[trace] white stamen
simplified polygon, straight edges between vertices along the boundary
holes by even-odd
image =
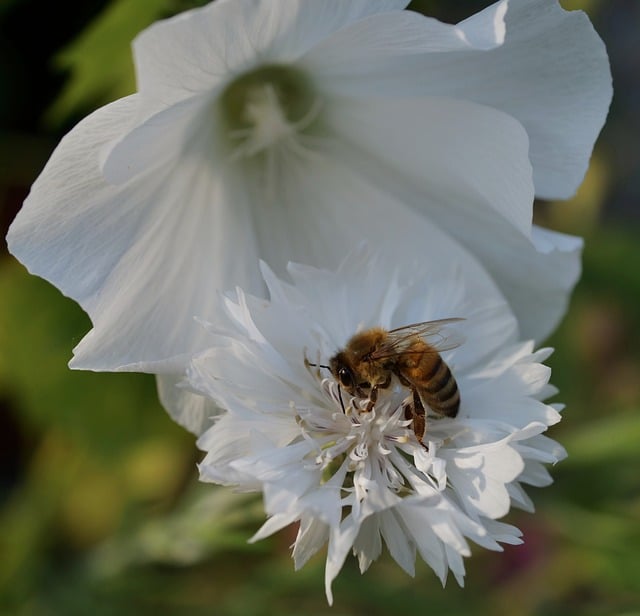
[[[253,156],[276,145],[281,146],[298,155],[308,156],[310,151],[300,143],[302,137],[299,133],[303,132],[317,119],[322,107],[321,99],[315,99],[310,108],[304,116],[295,122],[290,122],[286,116],[273,84],[265,84],[251,92],[245,107],[245,118],[251,126],[247,128],[231,131],[229,137],[244,141],[231,153],[231,160]],[[304,140],[311,139],[311,145],[316,138],[306,135]]]

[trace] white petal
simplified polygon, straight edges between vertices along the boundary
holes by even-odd
[[[448,26],[452,33],[461,30],[473,49],[463,50],[452,44],[449,54],[444,46],[439,53],[398,53],[397,46],[377,44],[376,35],[386,43],[386,37],[375,31],[370,33],[369,41],[361,37],[364,47],[356,52],[350,49],[346,37],[343,45],[327,52],[326,61],[319,52],[309,64],[322,75],[325,86],[336,92],[375,96],[382,92],[394,97],[434,95],[472,101],[500,109],[517,119],[525,128],[530,138],[530,156],[537,195],[546,198],[565,198],[574,193],[585,172],[594,142],[605,120],[612,94],[610,69],[605,48],[585,14],[579,11],[564,11],[557,2],[548,0],[512,0],[497,3],[455,26]],[[353,66],[346,59],[355,54]]]
[[[447,572],[447,567],[442,543],[433,531],[432,525],[433,519],[432,515],[435,511],[435,507],[428,503],[421,504],[406,500],[409,502],[401,504],[398,509],[403,525],[412,538],[421,557],[434,571],[444,584]],[[436,518],[441,517],[436,514]]]
[[[330,606],[333,602],[333,596],[331,588],[331,584],[341,569],[347,556],[349,551],[352,547],[360,527],[360,521],[355,519],[352,515],[348,515],[339,526],[335,526],[330,530],[330,534],[326,565],[325,570],[325,588],[327,599]]]
[[[530,338],[540,341],[547,337],[555,328],[566,311],[571,293],[581,274],[582,238],[559,233],[534,225],[532,232],[532,239],[536,249],[544,254],[544,259],[538,258],[525,269],[523,268],[522,274],[528,276],[531,292],[522,294],[522,285],[517,289],[513,287],[513,293],[507,293],[514,308],[521,316],[522,325],[521,332],[523,338]],[[544,301],[540,295],[544,293]],[[517,274],[513,272],[514,279]],[[543,247],[548,246],[548,250]]]
[[[536,510],[532,500],[526,493],[519,483],[513,482],[507,486],[511,498],[514,506],[518,507],[523,510],[532,513]]]
[[[372,15],[345,27],[330,36],[310,50],[303,60],[303,64],[313,66],[314,70],[332,69],[331,74],[335,76],[335,71],[345,70],[359,72],[356,63],[368,61],[372,63],[382,60],[389,56],[413,55],[428,52],[466,51],[470,49],[495,47],[503,42],[505,33],[504,18],[506,11],[506,1],[492,7],[483,14],[484,26],[474,23],[472,27],[467,27],[465,22],[457,26],[447,24],[411,11],[402,11]]]
[[[512,545],[519,545],[523,543],[521,538],[522,534],[520,530],[514,526],[493,520],[483,520],[483,523],[488,532],[495,541]]]
[[[438,65],[444,58],[429,58],[424,70],[446,72],[446,79],[423,82],[424,92],[465,98],[501,109],[519,120],[526,129],[530,139],[530,157],[533,165],[536,194],[544,198],[567,198],[575,192],[585,173],[594,142],[605,120],[612,94],[611,77],[605,48],[586,15],[580,11],[564,11],[557,2],[546,0],[510,0],[506,18],[506,37],[503,45],[485,53],[468,54],[455,63],[445,61]]]
[[[303,344],[295,348],[291,357],[299,357],[298,362],[291,362],[288,366],[288,372],[284,376],[278,372],[278,366],[270,363],[271,358],[281,359],[277,354],[262,352],[264,349],[234,340],[230,345],[211,349],[195,358],[187,372],[192,389],[209,397],[225,408],[235,407],[237,414],[243,409],[271,415],[273,421],[288,420],[294,430],[296,425],[290,407],[291,403],[300,408],[307,408],[314,399],[305,397],[297,384],[301,379],[308,381],[311,388],[316,385],[304,366],[304,348]],[[254,365],[265,366],[263,371],[250,371],[246,367]]]
[[[528,340],[524,342],[510,341],[511,343],[500,349],[496,349],[496,353],[483,365],[476,367],[476,377],[491,378],[501,375],[509,371],[513,365],[517,364],[523,361],[527,362],[534,363],[539,359],[534,352],[534,341]]]
[[[383,511],[376,515],[380,518],[380,531],[391,556],[400,566],[404,570],[413,577],[415,574],[415,544],[410,541],[405,530],[400,523],[399,517],[396,511],[392,509],[388,511]]]
[[[204,345],[201,326],[193,320],[197,316],[213,318],[217,305],[217,290],[236,282],[251,290],[259,290],[256,247],[252,237],[249,210],[236,200],[234,209],[227,207],[230,198],[222,181],[200,161],[186,159],[162,178],[155,190],[147,192],[137,204],[141,210],[146,209],[146,219],[139,235],[118,261],[98,294],[86,304],[95,327],[75,349],[73,367],[98,370],[119,369],[163,372],[163,358],[166,371],[175,371],[183,366],[180,354],[201,349]],[[227,258],[235,252],[243,256],[237,259]]]
[[[457,454],[452,452],[452,457],[447,466],[447,474],[448,478],[462,502],[473,511],[490,518],[494,519],[504,516],[510,509],[510,498],[505,485],[516,478],[524,468],[524,464],[519,454],[511,447],[505,446],[497,451],[489,451],[485,453],[467,457],[463,453]]]
[[[278,513],[268,518],[268,519],[261,527],[249,540],[250,543],[253,543],[269,536],[291,524],[297,520],[298,516],[298,512],[288,512],[286,513]]]
[[[278,482],[273,484],[266,484],[264,488],[265,510],[271,514],[281,511],[297,511],[298,516],[308,513],[334,529],[340,522],[342,514],[342,505],[340,497],[341,482],[321,485],[319,473],[314,476],[308,471],[306,475],[292,467],[288,473],[288,477],[282,476]],[[303,464],[298,460],[298,467]]]
[[[261,486],[252,474],[239,471],[233,466],[233,462],[237,459],[252,453],[252,443],[248,435],[248,429],[245,424],[236,421],[227,414],[219,417],[217,422],[200,436],[197,442],[197,447],[208,452],[199,467],[201,481],[205,481],[237,486],[239,489],[247,491],[259,490]]]
[[[305,456],[313,452],[312,447],[305,441],[279,448],[273,447],[267,438],[263,449],[251,456],[247,456],[234,462],[234,468],[250,473],[263,482],[275,484],[273,499],[280,498],[275,494],[281,490],[285,491],[289,490],[300,497],[305,491],[307,485],[312,485],[318,474],[312,470],[306,470],[301,463]],[[288,472],[291,480],[288,484],[280,483],[282,479],[286,479]],[[279,507],[268,507],[268,513],[274,512]],[[263,437],[261,433],[254,431],[254,436],[258,438]],[[286,500],[289,496],[282,495]]]
[[[101,179],[96,153],[124,130],[137,106],[137,97],[133,95],[101,108],[86,118],[63,138],[34,184],[22,208],[11,225],[7,237],[9,249],[32,272],[52,282],[66,295],[75,299],[86,309],[86,303],[103,285],[113,266],[134,239],[146,211],[137,212],[129,199],[123,198],[119,208],[105,208],[103,203],[111,201],[113,190]],[[129,189],[122,197],[129,197],[134,191]]]
[[[506,30],[505,15],[507,15],[511,5],[511,0],[502,0],[491,5],[467,19],[459,23],[456,27],[464,32],[466,40],[468,40],[472,47],[479,50],[487,50],[496,48],[504,43],[506,34]]]
[[[446,98],[428,97],[397,100],[370,97],[366,100],[335,97],[328,106],[327,121],[334,133],[340,136],[340,148],[336,147],[334,154],[380,188],[424,212],[435,222],[455,236],[459,227],[466,227],[467,232],[474,233],[475,220],[502,218],[512,226],[512,232],[528,237],[531,229],[533,188],[528,152],[528,138],[521,125],[506,114],[484,106]]]
[[[465,321],[457,324],[455,329],[463,335],[464,341],[459,347],[443,354],[445,360],[451,368],[455,368],[456,374],[476,373],[479,369],[484,368],[497,352],[506,345],[515,341],[518,334],[518,324],[510,308],[506,302],[499,304],[490,304],[492,298],[488,295],[482,302],[478,297],[468,297],[467,301],[474,305],[461,311],[465,316]]]
[[[363,521],[357,536],[354,542],[353,549],[358,558],[360,572],[363,573],[369,568],[370,564],[378,558],[382,552],[382,540],[380,532],[378,517],[374,515],[367,518]]]
[[[375,15],[357,22],[338,31],[310,50],[301,60],[301,65],[306,68],[333,92],[369,94],[405,95],[422,75],[420,71],[410,74],[406,71],[406,61],[427,54],[449,52],[459,54],[464,51],[491,49],[503,43],[505,34],[504,18],[508,3],[504,0],[488,8],[477,16],[474,21],[468,20],[458,25],[446,24],[414,12],[407,11]]]
[[[135,96],[107,106],[88,117],[64,138],[37,181],[11,228],[8,238],[10,249],[37,274],[49,280],[80,304],[91,316],[94,328],[76,348],[72,367],[96,370],[146,370],[156,372],[176,372],[182,368],[181,354],[203,347],[202,327],[193,320],[195,316],[210,316],[214,305],[218,305],[215,289],[237,283],[261,291],[255,247],[246,205],[234,198],[234,208],[221,206],[229,202],[226,186],[208,165],[208,158],[188,157],[152,180],[145,176],[116,187],[102,181],[96,151],[121,131],[136,103]],[[240,253],[243,258],[227,259],[232,253]]]
[[[303,516],[300,522],[299,530],[295,541],[292,555],[294,559],[295,567],[296,571],[300,569],[316,552],[322,548],[329,538],[329,526],[320,520],[312,516]]]
[[[311,161],[302,159],[291,162],[286,180],[281,185],[277,194],[277,207],[256,207],[256,228],[265,235],[259,238],[265,259],[277,274],[284,271],[288,260],[334,268],[364,239],[379,252],[381,258],[431,269],[444,256],[457,266],[468,294],[501,299],[494,284],[470,254],[429,220],[354,173],[337,160],[318,155]],[[350,336],[357,325],[374,317],[378,321],[377,306],[366,306],[345,288],[345,307],[350,320],[333,317],[337,327],[346,327]],[[320,292],[308,296],[308,304],[319,302],[326,306],[325,315],[335,314],[336,297]],[[369,312],[350,315],[351,307]],[[373,271],[371,279],[377,283],[380,277]]]
[[[209,97],[196,97],[178,103],[162,111],[150,116],[101,151],[101,167],[105,180],[110,183],[121,184],[147,170],[161,174],[163,165],[170,163],[181,155],[190,139],[205,127],[209,135],[210,143],[214,143],[214,125],[206,115],[207,111],[213,117],[213,111],[206,108]],[[143,108],[139,95],[137,110]]]
[[[518,481],[524,483],[537,487],[545,487],[553,483],[553,479],[550,474],[547,468],[541,464],[535,461],[527,461],[525,469],[518,478]]]
[[[551,425],[560,421],[560,415],[552,406],[542,403],[538,398],[538,392],[549,379],[550,373],[548,368],[537,362],[541,354],[530,354],[530,344],[518,344],[498,351],[482,365],[477,366],[475,372],[468,380],[464,374],[460,375],[459,382],[469,403],[463,410],[462,416],[468,416],[478,419],[501,421],[509,425],[522,429],[531,422],[540,422],[545,425]]]
[[[180,385],[184,380],[184,375],[157,375],[157,387],[160,401],[164,407],[175,421],[196,435],[200,435],[212,425],[212,419],[220,413],[221,409],[211,400],[204,396],[193,393]]]
[[[524,457],[528,459],[535,459],[540,461],[554,464],[566,458],[567,454],[566,450],[557,442],[543,435],[538,435],[522,443],[518,443],[517,447]]]
[[[333,0],[327,3],[314,0],[289,0],[285,3],[276,3],[269,0],[218,0],[203,7],[182,13],[173,18],[155,23],[140,34],[134,41],[134,52],[139,91],[149,105],[144,111],[161,109],[167,105],[217,87],[231,76],[250,68],[258,63],[291,62],[331,33],[370,14],[403,8],[409,3],[404,0]]]
[[[196,351],[205,344],[201,329],[192,317],[215,318],[216,290],[239,283],[250,290],[261,292],[255,250],[259,247],[276,272],[283,272],[289,259],[333,266],[362,238],[368,238],[398,259],[398,246],[406,248],[407,258],[428,260],[426,254],[450,254],[464,273],[466,282],[481,290],[493,286],[471,257],[427,221],[335,162],[322,157],[293,161],[279,188],[277,203],[263,205],[264,195],[250,182],[241,183],[238,173],[226,173],[222,182],[222,169],[212,169],[204,142],[190,144],[196,151],[152,178],[144,174],[116,187],[102,181],[94,147],[113,140],[128,124],[127,114],[136,106],[133,99],[105,108],[86,120],[63,141],[40,178],[8,235],[10,248],[34,270],[82,304],[94,321],[94,329],[78,346],[73,366],[79,368],[145,370],[171,373],[182,369],[182,354]],[[400,230],[397,235],[389,228],[389,215]],[[251,232],[255,227],[259,235],[256,243]],[[61,211],[66,221],[60,225]]]
[[[392,194],[400,201],[426,211],[429,217],[477,256],[494,278],[518,317],[523,338],[543,339],[554,328],[566,310],[569,295],[579,275],[581,239],[528,226],[530,222],[532,187],[527,179],[526,138],[516,129],[523,142],[514,150],[507,129],[502,143],[495,135],[488,134],[481,138],[493,144],[488,153],[482,142],[461,145],[457,150],[455,138],[446,148],[447,135],[433,129],[422,147],[417,146],[415,136],[420,134],[420,121],[414,126],[415,115],[402,114],[411,121],[399,131],[397,121],[389,122],[382,112],[385,106],[377,103],[363,104],[351,113],[339,112],[334,126],[362,146],[348,153],[345,144],[332,149],[335,157],[359,172],[367,181]],[[378,222],[372,213],[355,217],[354,223],[364,231]],[[465,173],[458,165],[458,155],[464,149],[466,162],[474,161],[474,170]],[[375,158],[384,152],[385,165]],[[448,151],[449,165],[443,168]],[[483,176],[474,176],[479,169],[483,170]],[[464,137],[455,131],[450,137]],[[504,217],[496,216],[496,206]],[[351,213],[345,208],[342,218]],[[391,104],[386,112],[393,113]],[[532,233],[531,241],[524,236]]]
[[[533,164],[536,195],[546,198],[566,198],[573,194],[582,180],[588,164],[593,144],[605,120],[612,94],[611,78],[606,49],[583,11],[564,11],[558,2],[546,0],[510,0],[506,18],[507,33],[504,45],[485,54],[477,54],[459,67],[451,67],[450,78],[458,83],[458,93],[472,100],[497,107],[516,117],[526,127],[531,143],[530,157]]]
[[[482,259],[483,264],[496,280],[518,318],[522,339],[543,340],[553,331],[566,311],[571,292],[580,275],[582,243],[581,238],[556,233],[534,225],[530,241],[510,231],[507,224],[498,219],[493,221],[476,219],[471,226],[457,226],[459,240]]]

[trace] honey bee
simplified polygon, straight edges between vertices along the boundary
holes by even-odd
[[[421,444],[426,430],[426,408],[446,417],[456,417],[460,404],[460,395],[456,381],[449,367],[439,353],[458,347],[462,340],[452,332],[443,332],[442,328],[447,324],[463,320],[457,317],[408,325],[390,331],[380,327],[371,328],[355,334],[340,351],[331,358],[327,367],[341,387],[352,396],[369,400],[365,411],[371,411],[376,402],[379,390],[389,388],[395,376],[401,385],[408,388],[412,394],[404,403],[405,419],[413,419],[413,431]]]

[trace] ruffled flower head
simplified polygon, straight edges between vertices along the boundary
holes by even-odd
[[[271,299],[267,301],[238,291],[222,298],[226,315],[223,324],[207,325],[209,349],[194,359],[188,373],[188,386],[227,410],[197,442],[207,453],[200,467],[201,479],[263,493],[268,520],[253,538],[260,539],[294,522],[300,524],[293,551],[296,569],[327,543],[326,592],[331,602],[331,585],[350,550],[354,552],[363,572],[381,555],[383,543],[402,569],[413,575],[416,553],[428,563],[444,583],[449,569],[461,585],[464,574],[463,557],[470,556],[469,540],[492,550],[501,550],[500,543],[520,543],[518,529],[498,521],[513,505],[533,509],[521,484],[544,485],[551,481],[543,463],[553,463],[565,456],[562,448],[542,434],[560,419],[558,407],[541,401],[555,391],[548,383],[550,372],[542,363],[551,350],[533,351],[533,343],[518,341],[516,320],[501,296],[491,286],[482,294],[469,294],[455,267],[435,258],[398,271],[384,258],[363,250],[352,254],[333,272],[291,264],[288,269],[293,283],[282,282],[264,265],[262,269]],[[459,388],[460,406],[455,418],[427,409],[425,435],[419,434],[407,406],[412,391],[398,374],[378,392],[374,404],[369,396],[350,395],[330,364],[354,333],[376,326],[390,330],[407,324],[454,318],[464,319],[449,322],[437,330],[443,339],[465,342],[444,345],[441,355]]]

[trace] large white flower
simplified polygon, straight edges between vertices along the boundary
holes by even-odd
[[[512,505],[533,509],[520,484],[546,485],[551,480],[543,465],[563,458],[564,450],[541,433],[560,419],[558,408],[540,401],[555,391],[548,383],[550,370],[541,364],[551,350],[534,351],[532,342],[518,342],[516,321],[507,304],[491,287],[470,293],[456,268],[435,253],[428,262],[416,262],[406,271],[393,270],[387,255],[372,256],[365,251],[350,255],[335,273],[292,264],[288,269],[294,284],[284,283],[264,266],[270,302],[239,291],[222,299],[228,316],[207,328],[210,348],[194,359],[188,374],[188,385],[228,410],[197,441],[207,453],[200,467],[201,479],[248,490],[262,490],[268,520],[254,538],[262,538],[294,522],[300,522],[293,553],[297,568],[328,542],[326,589],[331,602],[331,584],[351,549],[356,554],[363,572],[381,553],[383,543],[402,569],[413,575],[416,552],[433,568],[444,583],[449,568],[462,585],[469,540],[493,550],[500,550],[499,542],[520,543],[518,529],[498,521]],[[365,399],[351,398],[324,367],[358,329],[380,326],[389,329],[417,322],[462,317],[455,327],[467,338],[459,347],[441,353],[457,383],[462,403],[455,419],[428,413],[426,433],[421,445],[402,408],[409,391],[395,379],[389,388],[381,388],[373,409]],[[308,367],[305,358],[318,367]]]
[[[533,193],[562,198],[573,192],[583,176],[595,137],[603,122],[611,94],[607,55],[584,13],[566,12],[553,0],[504,0],[453,27],[405,10],[406,0],[221,0],[149,27],[133,43],[139,92],[95,111],[60,142],[8,233],[9,249],[34,273],[46,278],[83,306],[94,327],[76,348],[72,367],[97,370],[142,370],[168,375],[182,372],[187,354],[202,348],[194,314],[214,318],[216,289],[239,285],[257,294],[264,292],[256,264],[259,256],[281,274],[290,259],[332,268],[361,237],[419,254],[433,233],[445,232],[453,238],[450,258],[459,262],[464,275],[477,277],[477,268],[457,242],[482,263],[510,301],[527,336],[544,337],[561,316],[579,271],[580,240],[531,227]],[[178,419],[197,431],[203,409],[184,406],[170,376],[160,383],[166,405],[178,412]]]

